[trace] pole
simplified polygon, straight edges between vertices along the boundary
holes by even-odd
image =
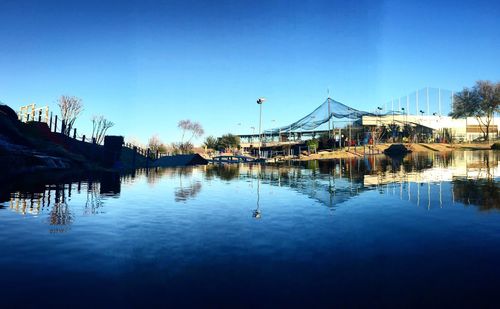
[[[407,94],[407,108],[405,112],[406,112],[405,115],[405,131],[407,126],[409,129],[408,125],[408,121],[409,107],[409,97]],[[409,132],[411,131],[408,131],[408,137],[410,137],[410,136]]]
[[[348,149],[350,152],[351,138],[351,124],[349,124],[349,138],[348,145]]]
[[[427,116],[431,115],[429,113],[430,108],[429,103],[429,87],[427,87],[426,90],[426,95],[427,111]]]
[[[331,114],[330,99],[329,94],[327,99],[328,101],[328,124],[329,140],[331,137]]]
[[[438,92],[438,111],[440,116],[442,115],[441,106],[441,90],[439,87]]]
[[[418,97],[418,89],[416,92],[416,114],[420,113],[419,112],[419,106],[418,102],[419,104],[418,100],[419,102]]]
[[[258,158],[260,158],[261,146],[262,142],[261,129],[262,111],[262,103],[259,103],[259,135],[259,141],[258,154]]]
[[[409,97],[407,94],[407,98],[405,99],[407,99],[407,103],[406,116],[407,116],[410,110],[409,103]]]

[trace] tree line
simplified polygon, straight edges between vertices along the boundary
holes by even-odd
[[[239,136],[234,135],[229,133],[230,134],[225,134],[220,137],[216,138],[212,136],[208,136],[205,140],[204,142],[204,146],[208,149],[217,150],[222,150],[239,148],[240,146],[240,140]]]

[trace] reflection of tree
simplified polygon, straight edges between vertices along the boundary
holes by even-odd
[[[145,168],[137,169],[121,175],[121,179],[120,179],[122,183],[133,183],[136,179],[142,177],[146,177],[147,184],[153,185],[157,183],[164,177],[175,178],[181,176],[188,176],[193,174],[194,168],[191,166],[187,167],[173,167],[163,168],[159,167],[151,168]]]
[[[455,200],[460,202],[466,205],[471,204],[479,206],[480,210],[500,209],[500,183],[495,181],[492,179],[480,179],[478,180],[464,179],[453,180],[453,192]]]
[[[138,174],[141,175],[145,175],[147,183],[152,186],[156,184],[164,175],[168,174],[169,173],[165,170],[167,169],[157,168],[151,168],[147,169],[143,169],[144,173]]]
[[[164,170],[169,170],[170,175],[175,175],[179,180],[179,187],[175,189],[174,193],[176,202],[186,202],[188,199],[193,198],[201,191],[202,186],[201,182],[197,181],[193,182],[191,180],[188,186],[183,185],[183,178],[187,176],[190,179],[192,179],[192,175],[194,170],[193,167],[179,167],[181,168],[168,169],[168,168]]]
[[[55,194],[55,201],[49,215],[49,224],[56,227],[50,230],[51,233],[62,232],[66,231],[69,227],[69,226],[73,221],[73,216],[68,205],[66,201],[66,195],[65,186],[63,183],[62,190],[58,184],[56,187]]]
[[[181,187],[175,189],[175,201],[178,202],[184,202],[191,198],[194,198],[201,190],[202,186],[201,182],[197,181],[187,186],[189,187],[183,187],[181,182]]]
[[[376,169],[381,172],[389,172],[393,173],[401,171],[406,173],[419,172],[435,167],[448,167],[452,165],[454,160],[453,153],[417,153],[401,157],[385,157],[380,160]]]
[[[229,181],[238,177],[240,173],[240,168],[239,164],[230,164],[232,165],[227,164],[223,165],[224,164],[219,164],[215,165],[211,165],[207,166],[205,174],[206,179],[212,179],[216,176],[223,180]]]
[[[479,179],[480,175],[490,180],[493,179],[493,175],[491,166],[490,165],[490,156],[488,152],[484,152],[482,156],[482,160],[481,160],[483,164],[479,167],[479,172],[478,177]],[[483,172],[486,174],[485,176],[483,173]]]
[[[87,184],[87,193],[85,206],[84,211],[84,215],[93,215],[98,213],[98,211],[102,206],[102,200],[100,194],[100,187],[99,183],[90,181]]]
[[[67,203],[65,202],[58,202],[54,204],[50,213],[49,220],[50,225],[66,226],[72,223],[73,219],[73,217],[71,213]]]

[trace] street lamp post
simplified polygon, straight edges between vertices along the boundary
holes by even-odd
[[[272,121],[271,119],[273,129],[274,129],[276,120],[274,118]],[[270,135],[271,137],[271,141],[274,141],[274,136],[272,131]]]
[[[249,128],[252,130],[252,135],[250,139],[251,143],[253,144],[254,139],[253,135],[255,134],[255,127],[253,126]]]
[[[405,119],[403,131],[403,135],[402,139],[403,139],[405,132],[405,131],[407,128],[407,112],[406,114],[405,109],[403,106],[401,109],[402,111],[405,115]]]
[[[440,122],[441,118],[441,115],[436,112],[435,112],[431,115],[435,116],[439,116],[438,120],[436,120],[436,122]],[[441,133],[442,130],[437,130],[438,132],[437,137],[438,135],[437,139],[439,142],[442,138]],[[436,137],[434,131],[433,132],[433,139],[434,143],[436,141]],[[439,128],[441,126],[435,126]]]
[[[422,110],[418,111],[421,113],[420,126],[421,126],[420,139],[422,139],[423,132],[423,128],[422,121],[423,123],[423,118],[422,118],[424,113],[426,113]]]
[[[381,124],[380,115],[380,111],[384,110],[383,109],[382,107],[377,107],[377,119],[378,121],[376,127],[377,127],[377,131],[378,131],[379,127]],[[374,139],[374,143],[375,145],[378,139],[378,136],[377,137],[373,137]],[[378,132],[377,132],[377,135],[380,133]]]
[[[262,115],[262,105],[266,99],[264,98],[259,98],[257,99],[257,103],[259,106],[259,141],[258,154],[258,158],[260,158],[260,154],[262,141],[261,129]]]

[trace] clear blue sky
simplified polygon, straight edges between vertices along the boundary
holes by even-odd
[[[308,113],[325,100],[328,87],[333,98],[359,109],[371,110],[376,106],[421,87],[431,86],[454,90],[471,85],[478,79],[500,80],[500,2],[492,1],[291,1],[118,1],[40,1],[0,0],[0,100],[15,108],[31,102],[56,108],[55,101],[62,94],[76,95],[84,100],[85,111],[75,126],[88,131],[92,114],[103,114],[117,124],[109,133],[136,137],[144,141],[155,132],[166,142],[176,141],[180,135],[176,127],[178,120],[187,118],[198,121],[203,125],[207,134],[218,135],[231,131],[245,133],[258,124],[258,108],[255,102],[259,96],[268,97],[264,109],[263,128],[288,124]]]

